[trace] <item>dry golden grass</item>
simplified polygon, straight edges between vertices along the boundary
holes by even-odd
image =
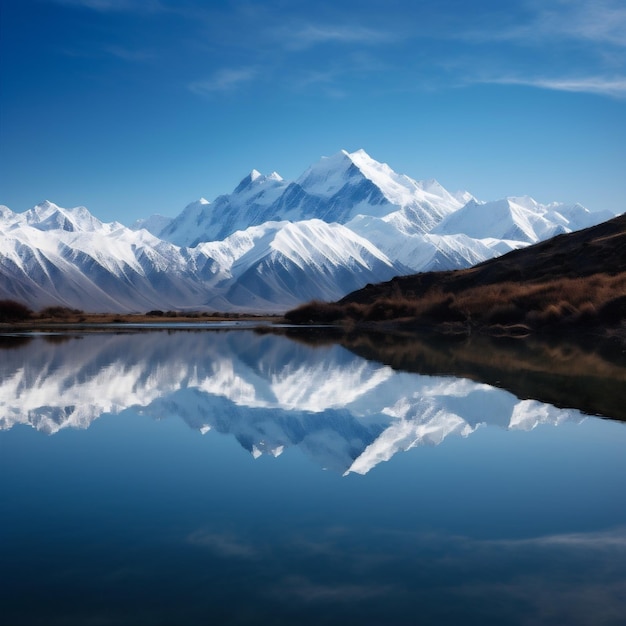
[[[313,302],[287,313],[285,318],[294,323],[318,322],[329,323],[340,321],[366,322],[412,321],[416,324],[428,325],[444,322],[477,326],[502,325],[526,325],[530,330],[564,324],[615,325],[626,319],[626,272],[616,275],[598,274],[584,278],[561,278],[540,283],[520,284],[511,282],[465,288],[457,293],[446,293],[436,288],[428,290],[416,298],[400,296],[392,297],[383,296],[368,302],[329,303]]]

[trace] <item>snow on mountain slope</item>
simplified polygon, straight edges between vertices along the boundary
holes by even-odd
[[[103,223],[92,215],[85,207],[77,207],[70,209],[64,209],[49,201],[46,201],[25,212],[20,218],[25,220],[26,223],[42,231],[47,231],[59,229],[70,232],[92,232],[103,228]]]
[[[0,298],[18,299],[37,309],[55,304],[90,311],[132,312],[154,309],[217,309],[279,312],[312,298],[339,297],[368,283],[387,280],[406,269],[401,264],[393,263],[371,244],[345,227],[316,220],[295,223],[271,222],[235,233],[224,241],[206,243],[193,248],[182,248],[156,238],[145,230],[133,231],[117,223],[103,224],[80,211],[38,206],[24,217],[8,213],[2,224],[3,235],[0,244],[0,270],[4,279],[0,284]]]
[[[53,305],[59,305],[91,311],[143,311],[154,308],[177,308],[184,302],[189,306],[202,304],[207,296],[196,276],[197,268],[192,255],[141,230],[135,232],[117,223],[103,224],[83,210],[51,208],[48,203],[17,217],[5,228],[0,244],[0,269],[3,279],[0,285],[0,297],[18,299],[35,308]],[[207,260],[203,259],[204,281],[212,277]]]
[[[0,360],[0,429],[6,430],[23,423],[51,435],[65,428],[86,428],[102,415],[119,413],[128,407],[157,419],[175,416],[203,434],[212,431],[232,436],[256,458],[263,454],[278,456],[287,447],[297,447],[320,466],[342,473],[365,473],[400,452],[418,446],[438,445],[451,435],[467,437],[484,425],[529,430],[540,424],[556,424],[584,419],[578,411],[563,410],[531,400],[520,400],[504,390],[462,379],[398,372],[385,365],[363,359],[336,345],[311,348],[279,336],[240,331],[233,333],[182,333],[90,334],[58,344],[39,337],[17,348],[10,359]]]
[[[282,227],[258,240],[255,245],[234,263],[231,271],[236,279],[225,295],[229,301],[242,307],[250,304],[263,309],[270,308],[265,302],[281,302],[291,306],[314,299],[337,299],[355,289],[356,284],[364,285],[370,282],[380,282],[404,272],[405,268],[401,264],[393,263],[370,243],[339,224],[327,224],[320,220],[308,220],[295,223],[283,223]]]
[[[347,224],[346,226],[376,246],[384,254],[409,268],[410,272],[445,270],[471,266],[517,247],[495,239],[474,239],[463,234],[449,235],[421,234],[409,234],[397,228],[395,224],[385,219],[366,216],[358,216]]]
[[[560,234],[577,230],[596,224],[615,216],[609,212],[592,212],[580,205],[569,206],[556,203],[543,206],[530,197],[511,197],[492,202],[482,203],[473,200],[457,211],[451,214],[431,231],[435,234],[449,235],[462,233],[474,238],[490,238],[515,241],[531,244]]]
[[[417,182],[405,175],[400,175],[393,171],[388,165],[372,159],[363,149],[350,153],[344,150],[331,157],[325,157],[311,167],[297,180],[298,184],[310,194],[329,199],[334,197],[340,192],[345,193],[346,188],[356,189],[366,181],[376,189],[386,202],[381,202],[374,211],[368,210],[366,214],[381,216],[403,207],[422,202],[429,204],[437,211],[444,213],[458,209],[462,204],[434,180]],[[350,216],[359,215],[361,207],[357,204],[351,208]]]
[[[432,230],[437,234],[455,234],[462,233],[475,238],[486,237],[513,240],[529,243],[534,243],[553,234],[558,234],[559,228],[545,219],[543,212],[531,209],[509,198],[492,202],[482,203],[471,201],[461,209],[450,216]]]
[[[374,258],[390,267],[392,263],[371,244],[340,224],[328,224],[318,219],[314,219],[286,225],[278,234],[276,238],[272,243],[272,249],[293,261],[303,269],[312,265],[320,267],[327,264],[338,266],[347,263],[366,265],[369,260]]]
[[[220,240],[234,232],[269,221],[299,221],[318,218],[328,222],[344,223],[359,214],[381,216],[397,212],[411,232],[426,232],[451,212],[463,206],[461,200],[451,195],[435,181],[419,183],[406,176],[396,174],[388,165],[377,162],[360,149],[353,153],[342,151],[331,157],[324,157],[294,182],[286,182],[276,173],[264,176],[255,170],[240,182],[232,194],[220,196],[212,204],[190,205],[160,233],[160,237],[178,245],[194,246],[203,241]]]
[[[154,214],[146,218],[137,220],[130,226],[131,230],[137,230],[144,229],[158,237],[159,233],[165,229],[174,220],[172,218],[158,214]]]
[[[83,206],[69,209],[62,208],[47,200],[22,213],[15,213],[5,206],[0,206],[0,228],[7,229],[13,229],[25,225],[30,226],[40,231],[63,230],[69,232],[91,232],[103,229],[105,225],[96,218]]]
[[[212,203],[202,199],[187,206],[184,211],[159,233],[159,237],[180,246],[192,247],[201,242],[219,240],[237,231],[269,221],[279,221],[283,218],[270,208],[284,192],[288,185],[278,174],[274,173],[268,176],[264,176],[254,170],[241,181],[232,194],[220,196]]]
[[[579,204],[570,205],[566,205],[559,203],[553,203],[546,206],[546,219],[563,226],[566,232],[572,232],[586,228],[611,219],[616,215],[609,210],[597,211],[591,211]]]
[[[426,230],[432,228],[432,224],[426,222],[437,222],[446,215],[460,208],[465,202],[450,193],[434,179],[423,181],[416,181],[405,175],[400,175],[395,172],[386,164],[382,164],[374,160],[362,149],[350,154],[345,153],[365,177],[377,186],[392,205],[405,209],[404,214],[408,216],[421,212],[426,219],[416,225]],[[468,192],[459,192],[462,197],[471,196]],[[358,214],[356,210],[352,210],[354,215]],[[368,215],[376,215],[368,211]]]

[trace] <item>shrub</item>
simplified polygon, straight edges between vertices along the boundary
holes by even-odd
[[[583,323],[591,323],[595,321],[597,317],[597,310],[593,303],[589,302],[585,302],[580,306],[577,321]]]
[[[554,304],[550,304],[542,311],[538,313],[538,322],[541,324],[546,324],[546,325],[558,323],[562,318],[562,312],[559,306]]]
[[[619,324],[622,320],[626,320],[626,295],[620,296],[610,300],[603,305],[598,312],[599,321],[611,325]]]
[[[59,306],[50,306],[43,309],[39,312],[39,316],[45,318],[49,317],[54,318],[66,318],[76,314],[82,314],[83,312],[77,309],[71,309],[67,307]]]
[[[285,314],[285,319],[290,322],[296,324],[305,324],[314,322],[319,323],[328,323],[337,321],[345,318],[345,309],[340,305],[318,301],[313,301],[300,306],[290,311]]]
[[[0,300],[0,322],[11,322],[27,320],[32,317],[33,311],[23,304],[14,300],[7,299],[5,300]]]
[[[455,295],[448,294],[440,300],[429,303],[421,314],[424,318],[438,322],[450,322],[465,321],[467,318],[467,313],[460,309],[456,300]]]
[[[485,318],[486,322],[492,324],[515,324],[524,320],[525,312],[514,303],[512,302],[497,305],[487,312]]]
[[[410,317],[415,317],[418,311],[415,301],[411,301],[401,297],[393,297],[391,298],[382,298],[375,301],[369,308],[365,314],[365,318],[371,321],[381,321],[405,318]]]

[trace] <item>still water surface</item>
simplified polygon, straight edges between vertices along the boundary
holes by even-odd
[[[626,427],[623,422],[587,416],[575,408],[561,408],[468,378],[401,371],[333,343],[316,346],[265,333],[241,331],[108,333],[3,338],[0,360],[0,624],[623,624],[626,613]]]

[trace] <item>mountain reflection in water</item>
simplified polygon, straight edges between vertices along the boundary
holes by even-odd
[[[437,445],[451,435],[469,436],[484,424],[515,430],[530,430],[539,424],[554,424],[585,419],[576,408],[576,399],[582,409],[624,419],[626,370],[596,355],[584,357],[565,349],[565,366],[552,348],[552,362],[543,370],[526,354],[511,352],[507,360],[488,346],[456,341],[438,342],[378,335],[349,337],[320,337],[318,333],[296,333],[296,341],[267,332],[243,331],[229,332],[188,332],[88,333],[72,336],[5,337],[0,345],[5,348],[0,366],[0,429],[7,430],[18,424],[27,424],[50,435],[64,428],[87,428],[103,414],[115,414],[129,408],[157,419],[176,416],[203,434],[211,430],[231,435],[255,457],[265,454],[276,456],[294,445],[322,467],[342,473],[366,474],[380,462],[390,460],[396,453],[423,445]],[[508,384],[520,397],[495,385]]]
[[[626,612],[626,507],[622,482],[626,472],[626,424],[587,416],[582,411],[623,419],[625,389],[621,353],[573,346],[513,342],[502,348],[477,338],[440,341],[430,337],[341,334],[331,330],[272,329],[262,331],[107,331],[0,338],[0,626],[115,624],[200,626],[205,624],[265,626],[464,624],[486,626],[621,626]]]

